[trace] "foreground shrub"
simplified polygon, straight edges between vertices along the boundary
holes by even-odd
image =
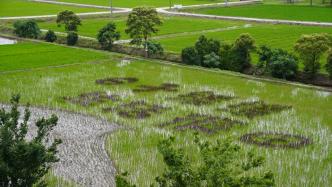
[[[326,70],[328,73],[330,77],[331,80],[332,78],[332,50],[330,50],[328,54],[327,61],[326,65],[325,66]]]
[[[55,33],[53,32],[55,31],[49,30],[48,31],[45,35],[45,41],[49,42],[53,42],[57,40],[57,37]]]
[[[199,161],[192,161],[189,157],[188,153],[185,153],[183,149],[179,148],[175,143],[175,138],[171,137],[160,142],[158,146],[158,149],[161,154],[166,165],[166,168],[162,175],[156,178],[157,186],[168,187],[181,187],[204,186],[253,186],[260,187],[273,186],[275,182],[273,173],[269,171],[252,172],[261,168],[264,164],[264,157],[256,156],[253,151],[246,152],[238,145],[233,143],[229,140],[219,141],[212,143],[208,141],[202,141],[196,136],[194,141],[196,148],[192,148],[199,153]],[[125,176],[121,175],[118,179],[121,184],[132,185],[128,182],[123,182],[126,181]]]
[[[40,29],[35,21],[31,20],[18,20],[20,21],[16,21],[13,26],[14,26],[14,32],[17,36],[21,37],[30,38],[38,38],[41,32]]]
[[[200,58],[195,48],[193,47],[188,47],[184,49],[183,49],[181,53],[182,62],[185,64],[192,65],[201,65],[200,60]]]
[[[62,141],[56,138],[52,143],[48,136],[49,132],[57,125],[58,118],[54,115],[48,119],[43,118],[38,120],[35,125],[37,128],[36,134],[31,138],[27,135],[29,130],[28,122],[30,118],[30,111],[26,107],[22,122],[20,122],[20,113],[18,108],[20,96],[13,96],[11,100],[12,107],[10,111],[6,112],[5,109],[0,109],[0,178],[1,186],[19,186],[30,187],[36,184],[36,186],[43,186],[43,181],[40,181],[45,174],[47,174],[52,164],[60,160],[56,157],[57,147]]]
[[[157,43],[152,41],[148,41],[147,44],[148,54],[151,55],[159,55],[163,54],[164,50],[160,43]]]
[[[299,53],[301,59],[303,60],[304,64],[304,71],[309,77],[310,78],[314,78],[320,69],[320,59],[323,54],[323,53],[327,51],[330,43],[329,37],[325,34],[314,34],[310,35],[305,35],[300,38],[296,43],[294,48],[297,53]]]
[[[109,23],[101,29],[98,33],[97,38],[98,42],[101,44],[102,48],[108,50],[112,48],[114,40],[115,41],[120,39],[120,34],[117,30],[116,32],[116,25],[113,23]]]
[[[76,44],[78,40],[78,34],[75,32],[70,31],[69,33],[68,31],[67,38],[67,45],[71,45],[72,46]]]

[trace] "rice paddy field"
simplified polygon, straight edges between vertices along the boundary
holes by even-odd
[[[192,148],[193,133],[198,131],[202,138],[212,140],[230,138],[247,150],[254,150],[257,154],[266,157],[266,163],[264,168],[259,168],[257,172],[269,169],[275,173],[276,186],[330,186],[332,179],[331,166],[332,110],[332,97],[331,92],[319,90],[300,85],[294,85],[257,79],[230,72],[191,67],[151,60],[147,60],[110,53],[104,53],[60,46],[56,46],[60,52],[65,51],[76,53],[87,53],[92,58],[80,59],[72,58],[71,64],[55,68],[46,64],[37,69],[13,67],[8,71],[0,72],[0,103],[7,103],[13,93],[22,93],[22,103],[30,102],[33,106],[41,106],[68,110],[106,118],[110,121],[120,124],[123,128],[109,135],[106,144],[106,148],[118,171],[128,171],[130,180],[141,186],[149,186],[157,175],[161,174],[163,167],[161,157],[156,148],[158,141],[171,135],[176,135],[177,146],[185,149],[193,160],[197,159],[197,152]],[[271,136],[268,133],[284,133],[301,136],[292,136],[286,141],[297,141],[297,138],[307,138],[308,142],[295,147],[279,146],[285,143],[278,142],[271,147],[269,143],[262,146],[239,141],[244,134],[262,132],[267,133],[266,137],[256,141],[263,141]],[[26,54],[41,51],[39,47],[31,47],[37,43],[18,43],[19,44],[2,46],[1,51],[17,48],[26,53],[15,53],[16,59],[25,59]],[[115,100],[95,100],[84,96],[95,92],[111,94]],[[52,51],[53,45],[38,43],[42,47]],[[52,64],[62,64],[64,59],[54,58]],[[217,128],[208,123],[213,119],[218,121]],[[38,56],[35,55],[35,61],[39,61],[43,53]],[[207,122],[191,124],[193,120]],[[63,186],[71,185],[70,183],[62,182]],[[180,122],[173,121],[179,117]],[[7,58],[2,57],[1,62]],[[13,72],[16,68],[19,72]],[[259,108],[265,108],[264,112]]]
[[[4,17],[23,16],[30,16],[45,15],[49,15],[56,14],[62,11],[66,10],[70,10],[76,13],[95,12],[104,11],[106,10],[94,8],[78,7],[73,6],[57,5],[53,4],[41,3],[24,0],[1,0],[0,3],[0,17]]]
[[[328,22],[332,22],[332,7],[327,6],[325,7],[318,6],[310,7],[312,6],[296,5],[291,5],[269,4],[254,4],[252,5],[241,6],[227,7],[221,7],[200,9],[196,9],[188,10],[190,12],[204,14],[217,15],[224,16],[245,17],[258,18],[277,19],[286,20],[309,21]]]
[[[212,3],[225,2],[222,0],[170,0],[121,0],[113,0],[112,2],[114,7],[134,7],[141,6],[162,7],[167,7],[170,5],[170,1],[172,5],[177,4],[188,5],[207,4]],[[88,4],[99,5],[110,6],[110,1],[108,0],[62,0],[60,1],[67,2],[75,3]]]
[[[0,45],[0,104],[8,104],[12,94],[21,93],[21,103],[29,103],[34,107],[57,109],[99,117],[119,126],[117,130],[107,135],[105,148],[118,173],[127,171],[129,180],[139,186],[149,186],[154,183],[154,179],[164,171],[165,166],[156,147],[159,141],[171,136],[176,136],[176,146],[184,149],[191,161],[198,162],[198,152],[193,143],[196,131],[202,139],[213,141],[231,139],[245,150],[253,150],[257,155],[265,157],[265,165],[252,172],[257,174],[270,169],[274,174],[277,187],[291,186],[298,187],[332,187],[332,92],[328,90],[301,84],[254,77],[232,72],[147,59],[108,52],[19,39],[17,44]],[[203,34],[210,38],[217,39],[222,42],[231,43],[242,33],[248,33],[255,38],[257,47],[263,44],[292,51],[294,43],[302,34],[325,33],[332,34],[331,27],[316,27],[310,26],[262,24],[238,21],[229,21],[171,16],[162,16],[163,23],[158,34],[154,35],[152,39],[161,43],[166,51],[180,53],[183,48],[194,45],[199,36]],[[191,11],[206,14],[299,20],[331,21],[331,8],[283,5],[280,1],[269,1],[264,4],[226,8],[204,9],[196,9]],[[0,0],[0,16],[17,16],[54,14],[67,9],[77,12],[91,12],[99,9],[37,3],[20,0]],[[97,31],[109,22],[115,22],[124,40],[129,38],[124,31],[126,27],[126,15],[107,17],[82,18],[82,24],[79,28],[78,35],[96,38]],[[159,7],[168,6],[169,0],[114,0],[113,5],[117,7],[134,7],[140,5]],[[80,186],[79,181],[73,179],[56,177],[52,170],[45,177],[49,186]],[[38,19],[38,25],[43,29],[64,32],[63,28],[57,26],[54,20],[43,21]],[[173,0],[172,4],[182,4],[186,5],[223,2],[223,0]],[[62,0],[60,1],[101,5],[109,5],[109,0]],[[11,27],[12,21],[0,23]],[[257,56],[253,57],[253,63],[257,63]],[[325,55],[320,64],[325,63]]]

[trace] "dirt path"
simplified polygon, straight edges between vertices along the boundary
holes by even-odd
[[[116,171],[105,149],[105,135],[112,132],[118,128],[118,126],[105,120],[85,115],[63,111],[46,109],[31,107],[30,109],[32,114],[30,124],[34,124],[36,120],[42,117],[48,117],[55,113],[59,118],[58,124],[51,134],[52,137],[61,138],[63,142],[59,147],[59,155],[60,161],[53,166],[53,171],[55,175],[71,180],[82,186],[115,186],[114,178]],[[35,132],[36,128],[32,125],[30,136]],[[9,110],[8,105],[4,105],[0,104],[0,108],[4,107]],[[23,108],[19,109],[23,112]]]

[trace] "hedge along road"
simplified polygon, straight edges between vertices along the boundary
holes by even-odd
[[[106,120],[96,118],[91,116],[75,113],[57,110],[53,110],[44,108],[30,107],[31,115],[29,123],[29,130],[28,137],[32,137],[32,135],[36,133],[36,126],[34,125],[37,120],[43,117],[49,117],[53,114],[57,115],[59,119],[58,124],[53,130],[50,135],[51,138],[60,138],[63,142],[59,147],[58,156],[61,160],[53,166],[53,173],[56,175],[75,182],[80,185],[87,186],[115,186],[115,178],[116,170],[105,149],[105,139],[107,134],[110,133],[119,128],[116,124],[110,123]],[[0,108],[10,109],[9,105],[0,104]],[[21,106],[19,109],[22,115],[25,109]]]

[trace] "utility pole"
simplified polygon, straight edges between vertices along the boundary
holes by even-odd
[[[173,8],[172,7],[172,2],[173,1],[169,0],[169,9]]]

